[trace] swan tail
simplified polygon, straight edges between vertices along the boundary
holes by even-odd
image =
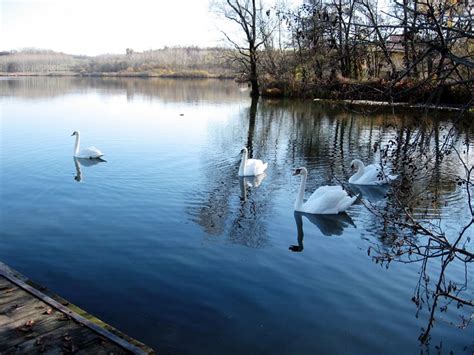
[[[338,212],[343,212],[349,208],[360,196],[360,194],[352,197],[347,196],[343,201],[342,200],[338,208]]]
[[[262,163],[258,166],[255,166],[254,172],[254,176],[256,176],[264,173],[268,166],[268,163]]]

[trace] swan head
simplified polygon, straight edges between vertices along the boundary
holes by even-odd
[[[302,167],[295,169],[293,173],[293,176],[302,175],[307,175],[307,169],[305,167]]]
[[[79,136],[79,131],[75,131],[70,135],[73,136]]]
[[[364,165],[362,161],[358,159],[356,159],[352,161],[350,165],[350,168],[353,170],[357,169],[357,170],[362,167],[364,167]]]
[[[241,154],[248,153],[248,149],[245,147],[244,146],[240,152]]]

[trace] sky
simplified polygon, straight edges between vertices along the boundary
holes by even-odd
[[[192,45],[204,47],[222,45],[222,36],[217,26],[219,22],[215,14],[209,11],[209,0],[48,0],[0,0],[0,50],[9,50],[27,48],[51,49],[56,51],[73,54],[95,55],[109,53],[124,53],[127,47],[139,51],[161,48],[165,46],[187,46]],[[290,3],[299,3],[303,1],[291,0]]]

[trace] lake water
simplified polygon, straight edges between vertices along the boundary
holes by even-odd
[[[250,353],[279,354],[418,354],[422,348],[417,339],[428,318],[425,310],[416,318],[416,307],[411,301],[421,265],[392,263],[388,269],[373,262],[366,252],[370,243],[383,244],[376,230],[380,222],[360,204],[352,205],[346,216],[318,218],[294,215],[293,205],[301,179],[292,176],[292,168],[306,166],[309,171],[307,194],[319,186],[349,179],[351,159],[359,158],[368,163],[377,158],[371,147],[375,141],[386,142],[395,135],[395,127],[383,125],[389,121],[398,127],[416,127],[414,114],[375,114],[367,116],[324,107],[312,102],[262,100],[253,108],[246,90],[232,82],[143,79],[21,78],[0,80],[1,129],[0,174],[1,213],[0,260],[121,330],[155,348],[159,353],[198,354]],[[422,207],[432,218],[441,218],[447,231],[457,231],[467,218],[466,198],[452,177],[460,168],[452,157],[444,163],[439,184],[433,187],[441,191],[442,202]],[[443,349],[470,354],[474,349],[474,327],[462,331],[453,325],[463,313],[454,306],[440,315],[432,332],[431,350],[442,341]],[[269,163],[268,172],[258,187],[241,184],[237,176],[240,149],[247,144],[253,156]],[[73,160],[74,131],[80,129],[82,146],[96,146],[104,152],[107,162],[91,165]],[[298,254],[288,249],[297,242],[297,218],[304,230],[304,250]],[[460,134],[470,140],[474,139],[473,128]],[[450,271],[463,277],[463,268],[455,265]],[[380,193],[375,203],[384,204],[384,193]]]

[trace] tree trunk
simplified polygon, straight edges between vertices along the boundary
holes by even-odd
[[[250,60],[251,61],[250,66],[250,76],[249,80],[251,84],[251,91],[250,96],[253,98],[258,98],[260,95],[258,80],[257,67],[257,62],[256,57],[254,53],[251,53]]]
[[[404,56],[404,60],[405,70],[408,72],[410,65],[409,44],[408,39],[408,0],[404,0],[403,3],[403,38]],[[411,73],[409,73],[408,76],[411,76]]]

